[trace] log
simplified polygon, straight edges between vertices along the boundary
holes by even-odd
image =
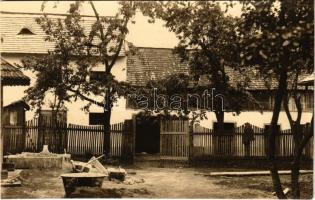
[[[202,173],[196,174],[194,175],[212,176],[265,176],[270,175],[270,171],[247,171],[245,172],[218,172]],[[291,173],[291,171],[289,170],[280,170],[279,173],[281,175],[290,175]],[[313,170],[300,170],[300,174],[312,174],[313,172]]]

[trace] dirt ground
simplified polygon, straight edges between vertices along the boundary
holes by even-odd
[[[213,171],[218,171],[218,169],[192,168],[166,168],[138,167],[127,169],[129,173],[124,182],[104,180],[102,189],[81,188],[75,191],[71,197],[81,197],[90,198],[95,197],[114,198],[127,197],[144,198],[275,198],[272,193],[270,176],[240,177],[210,177],[197,174]],[[60,174],[69,172],[69,169],[61,170],[23,170],[22,175],[23,184],[21,187],[3,188],[1,192],[2,198],[64,198],[64,191]],[[302,189],[301,193],[303,198],[312,198],[312,175],[302,175]],[[287,187],[289,185],[289,176],[283,176],[282,179]]]

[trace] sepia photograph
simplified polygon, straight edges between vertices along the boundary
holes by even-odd
[[[1,112],[0,149],[1,199],[127,198],[146,199],[313,199],[313,195],[314,75],[314,2],[310,0],[268,0],[148,1],[0,1]]]

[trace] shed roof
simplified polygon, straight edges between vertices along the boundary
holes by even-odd
[[[3,53],[42,54],[47,54],[48,51],[52,51],[55,46],[55,42],[45,41],[46,34],[35,20],[37,18],[43,16],[43,13],[29,13],[11,12],[7,12],[1,11],[0,24],[0,31],[1,39],[0,52]],[[90,16],[82,16],[82,25],[87,34],[91,30],[92,26],[95,22],[94,18]],[[46,14],[53,19],[60,19],[65,18],[66,14]],[[19,34],[23,28],[26,28],[34,34]],[[124,45],[120,52],[119,56],[125,56],[125,48]],[[109,45],[115,45],[113,42]],[[96,43],[100,42],[95,40],[95,44]]]
[[[22,100],[17,100],[19,101],[15,101],[11,103],[10,104],[3,107],[4,109],[13,108],[11,107],[21,106],[27,110],[31,109],[30,108],[30,107],[26,102]]]
[[[5,85],[3,86],[25,85],[29,85],[30,83],[30,78],[24,75],[22,71],[8,62],[2,58],[1,59],[1,84]]]

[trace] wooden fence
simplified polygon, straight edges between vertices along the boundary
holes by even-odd
[[[248,148],[249,150],[247,154],[245,149],[246,147],[243,143],[243,137],[245,125],[236,128],[233,133],[225,133],[220,135],[214,134],[213,130],[206,128],[202,127],[197,124],[193,129],[193,157],[196,159],[212,159],[216,157],[237,158],[266,158],[268,149],[268,137],[265,133],[264,129],[253,125],[250,125],[253,131],[254,140],[251,141]],[[276,136],[276,157],[287,158],[293,156],[294,147],[293,136],[290,129],[279,132],[281,133]],[[313,158],[313,137],[309,142],[303,152],[303,156],[306,158]]]
[[[85,154],[101,155],[103,152],[103,140],[104,142],[103,126],[85,126],[79,125],[69,124],[67,130],[68,135],[67,152],[74,155],[87,155]]]
[[[24,145],[25,137],[24,130],[23,126],[4,126],[3,129],[3,141],[4,139],[3,147],[3,151],[4,153],[9,152],[13,154],[16,153],[18,153],[24,150]]]
[[[190,130],[188,121],[178,120],[162,120],[160,123],[160,158],[163,160],[187,160],[191,159],[204,160],[210,160],[216,158],[266,158],[268,137],[263,128],[258,127],[251,125],[253,132],[254,139],[247,149],[243,143],[243,138],[245,125],[235,128],[231,133],[215,134],[213,130],[196,125]],[[34,152],[40,152],[44,144],[48,144],[50,152],[59,153],[63,153],[65,151],[74,155],[83,156],[87,154],[99,155],[103,153],[103,148],[104,139],[103,126],[86,126],[61,123],[63,122],[52,123],[44,119],[35,119],[25,123],[25,126],[3,126],[4,140],[4,154],[10,154],[19,153],[23,151]],[[133,159],[135,146],[135,125],[134,120],[126,120],[125,122],[111,125],[110,138],[110,156],[128,160]],[[287,158],[293,156],[294,147],[293,136],[290,130],[282,130],[276,137],[276,157]],[[309,159],[313,159],[313,137],[303,151],[303,157]]]
[[[25,126],[3,126],[4,140],[4,154],[10,154],[19,153],[23,151],[34,152],[40,152],[43,148],[43,144],[48,144],[49,150],[54,153],[62,153],[66,152],[78,156],[84,156],[88,154],[97,155],[103,154],[104,132],[103,126],[87,126],[71,124],[66,124],[62,122],[53,122],[44,118],[40,119],[36,118],[25,123]],[[126,159],[132,159],[133,153],[133,148],[131,143],[133,142],[132,125],[132,120],[126,120],[125,122],[111,125],[110,140],[110,153],[112,157],[120,157]]]

